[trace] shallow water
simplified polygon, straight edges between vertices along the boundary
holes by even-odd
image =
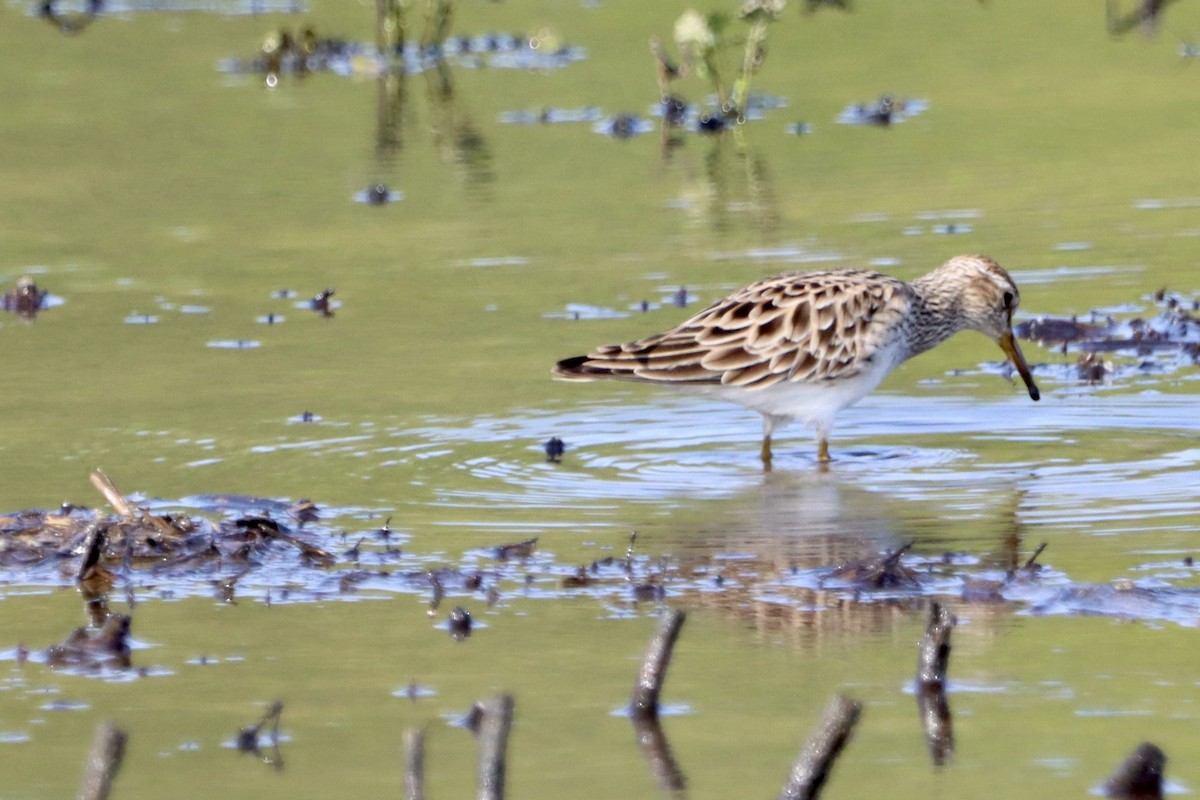
[[[30,321],[0,317],[8,380],[0,398],[0,509],[102,506],[86,478],[98,466],[149,509],[215,520],[311,498],[322,515],[300,531],[339,557],[332,570],[300,564],[283,548],[223,590],[237,569],[120,572],[110,607],[132,616],[134,670],[90,675],[50,670],[41,654],[86,620],[73,580],[79,557],[0,573],[0,797],[55,798],[74,791],[95,722],[112,717],[132,736],[117,790],[124,797],[394,794],[401,789],[400,732],[428,725],[430,796],[464,794],[474,786],[475,743],[455,722],[477,699],[510,690],[518,702],[509,760],[512,796],[638,797],[662,794],[620,714],[658,610],[665,604],[690,612],[667,681],[667,736],[693,798],[777,793],[796,750],[835,691],[863,699],[867,710],[825,796],[1071,796],[1096,787],[1143,738],[1164,747],[1174,788],[1196,791],[1195,675],[1197,479],[1196,365],[1178,353],[1107,352],[1115,367],[1099,384],[1079,379],[1078,354],[1024,344],[1044,396],[1030,403],[990,342],[968,333],[905,366],[836,424],[829,470],[818,469],[809,432],[785,429],[769,476],[758,463],[759,418],[735,407],[636,387],[552,383],[554,360],[661,330],[732,289],[773,271],[869,265],[911,279],[956,252],[987,251],[1010,269],[1022,289],[1021,317],[1153,317],[1159,288],[1194,299],[1199,167],[1189,158],[1200,115],[1173,37],[1109,39],[1098,10],[1033,3],[859,4],[854,14],[786,12],[753,88],[774,101],[734,133],[664,140],[647,37],[668,34],[685,4],[508,3],[459,5],[453,32],[471,38],[497,32],[578,46],[587,57],[549,69],[457,67],[390,80],[335,74],[262,76],[221,72],[283,26],[369,43],[370,7],[314,2],[304,16],[196,12],[180,3],[153,15],[130,3],[67,38],[16,2],[0,6],[0,49],[12,63],[0,119],[0,284],[28,275],[60,301]],[[958,615],[949,679],[958,751],[948,767],[931,768],[911,694],[917,642],[931,598]],[[920,590],[868,592],[830,579],[832,567],[909,542]],[[227,745],[275,699],[284,700],[281,772]],[[929,99],[922,112],[891,128],[835,123],[847,105],[885,94]],[[1037,579],[983,594],[971,581],[1000,580],[1044,541]],[[620,114],[651,120],[655,130],[628,140],[596,135],[591,124]],[[450,639],[445,617],[461,604],[479,624],[465,642]],[[493,548],[537,537],[535,554],[501,562]],[[1171,27],[1200,27],[1197,9],[1169,6]],[[702,109],[710,88],[692,79],[678,89]],[[555,435],[567,446],[561,465],[548,463],[542,446]],[[332,317],[313,312],[308,298],[333,288]],[[355,201],[378,184],[397,202]]]

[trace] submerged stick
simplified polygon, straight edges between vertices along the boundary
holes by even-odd
[[[425,732],[423,728],[407,729],[404,734],[405,760],[404,782],[405,788],[404,800],[424,800],[424,772]]]
[[[666,736],[657,717],[636,716],[631,719],[639,746],[648,762],[652,774],[661,789],[671,797],[686,798],[686,779],[678,763],[675,759]]]
[[[952,630],[956,622],[953,616],[940,604],[934,601],[931,605],[925,632],[919,644],[919,656],[916,677],[916,693],[921,720],[932,762],[939,766],[945,764],[953,754],[954,748],[952,721],[946,693],[948,659],[951,650],[950,639]]]
[[[1128,800],[1163,800],[1163,789],[1162,785],[1166,759],[1165,753],[1153,743],[1144,742],[1123,762],[1117,770],[1104,784],[1103,791],[1106,797]]]
[[[1029,571],[1035,567],[1035,563],[1037,559],[1047,546],[1048,542],[1042,542],[1037,546],[1024,565],[1022,569]]]
[[[945,684],[949,657],[951,649],[950,640],[952,630],[956,623],[955,617],[939,603],[933,602],[930,607],[929,615],[925,632],[919,644],[919,657],[917,675],[917,682],[928,684],[932,683]]]
[[[483,703],[483,713],[479,731],[479,745],[480,749],[477,800],[503,800],[505,786],[507,742],[514,711],[514,701],[512,695],[502,694]]]
[[[666,609],[661,615],[654,633],[651,638],[635,683],[630,704],[630,713],[635,718],[657,718],[659,711],[659,698],[674,646],[686,617],[684,612],[673,609]]]
[[[100,722],[97,727],[92,746],[86,760],[83,779],[77,796],[78,800],[104,800],[108,798],[111,786],[119,770],[124,754],[127,735],[110,721]]]
[[[828,778],[834,762],[847,743],[861,714],[862,704],[841,695],[835,695],[827,706],[818,726],[799,753],[792,767],[788,781],[779,796],[779,800],[816,800]]]

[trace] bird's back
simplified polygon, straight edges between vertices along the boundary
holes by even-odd
[[[601,346],[592,353],[559,362],[554,371],[560,377],[577,380],[618,379],[668,384],[737,386],[755,390],[786,382],[815,383],[852,378],[865,369],[872,369],[875,357],[886,350],[889,360],[897,360],[893,346],[904,337],[906,315],[915,297],[910,287],[898,279],[875,272],[859,270],[828,270],[790,273],[758,281],[723,298],[667,332],[625,344]]]

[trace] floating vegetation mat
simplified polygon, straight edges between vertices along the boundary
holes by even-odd
[[[373,44],[318,37],[311,28],[305,28],[296,36],[284,28],[265,39],[257,55],[246,58],[231,57],[218,61],[217,70],[233,74],[300,75],[311,73],[330,73],[343,76],[380,76],[388,74],[417,74],[446,67],[533,70],[548,70],[566,67],[585,58],[587,50],[536,36],[518,36],[506,33],[491,33],[474,36],[451,36],[442,44],[405,43],[396,54],[383,53]]]
[[[1015,327],[1016,335],[1064,353],[1079,353],[1074,363],[1059,365],[1038,365],[1037,373],[1068,382],[1081,381],[1092,384],[1149,374],[1171,374],[1200,362],[1200,301],[1161,290],[1142,300],[1151,302],[1158,310],[1153,316],[1142,314],[1142,303],[1131,303],[1115,309],[1097,309],[1082,317],[1041,316],[1022,322]]]

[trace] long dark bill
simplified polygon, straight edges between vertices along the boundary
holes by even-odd
[[[1035,383],[1026,361],[1017,344],[1013,335],[1010,330],[1004,334],[997,340],[999,345],[1014,366],[1026,385],[1031,399],[1037,402],[1040,398],[1040,393]]]

